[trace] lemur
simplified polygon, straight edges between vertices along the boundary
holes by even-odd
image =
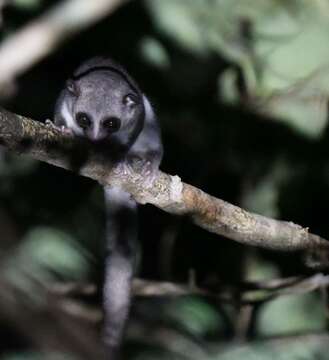
[[[153,179],[157,172],[163,155],[163,150],[159,125],[152,107],[147,97],[143,94],[134,80],[121,65],[106,57],[97,57],[84,62],[67,82],[58,99],[55,108],[54,124],[64,131],[68,131],[79,137],[85,137],[94,142],[102,142],[110,154],[113,149],[113,158],[125,169],[129,170],[130,162],[137,159],[142,162],[145,173],[146,179]],[[128,193],[117,187],[104,186],[105,193],[107,253],[105,264],[105,279],[103,291],[104,326],[104,342],[110,354],[110,358],[117,358],[125,329],[131,301],[131,286],[135,267],[137,236],[137,204]]]

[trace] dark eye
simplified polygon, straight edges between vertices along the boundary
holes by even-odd
[[[123,99],[123,104],[129,106],[133,106],[138,104],[139,102],[139,97],[135,94],[129,93],[131,94],[127,94]]]
[[[76,116],[76,121],[79,127],[80,127],[85,130],[86,129],[88,129],[91,125],[91,120],[89,116],[85,113],[77,113]]]
[[[103,127],[107,130],[111,132],[115,132],[119,130],[121,125],[121,122],[119,118],[113,117],[109,117],[103,121]]]

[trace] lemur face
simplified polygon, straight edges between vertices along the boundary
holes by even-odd
[[[108,71],[96,71],[76,80],[69,80],[67,83],[67,90],[70,100],[70,106],[66,111],[70,113],[71,119],[71,128],[76,135],[83,136],[95,142],[104,140],[122,142],[123,144],[129,142],[129,138],[136,137],[143,127],[143,121],[145,110],[142,96],[133,89],[119,74]],[[63,116],[65,119],[65,112]]]

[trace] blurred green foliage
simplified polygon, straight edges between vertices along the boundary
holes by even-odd
[[[31,11],[38,7],[41,4],[42,0],[13,0],[12,3],[13,5],[18,7],[19,8],[24,9],[31,10]]]
[[[264,336],[275,335],[280,335],[291,334],[301,332],[313,331],[318,332],[326,329],[326,317],[324,311],[323,305],[318,297],[308,294],[304,295],[299,294],[291,296],[282,296],[270,302],[264,306],[257,319],[258,323],[257,328],[260,334]]]
[[[68,354],[59,353],[49,354],[29,353],[26,353],[22,354],[15,354],[1,357],[1,360],[73,360],[76,358],[75,357],[67,355]]]
[[[184,299],[174,302],[173,306],[169,306],[166,310],[165,317],[172,318],[188,331],[196,336],[201,336],[207,333],[217,331],[219,330],[221,320],[219,315],[215,312],[213,308],[197,298],[187,297],[189,298]]]
[[[46,284],[57,278],[63,278],[67,280],[79,280],[84,279],[88,270],[88,263],[84,249],[67,234],[52,228],[41,228],[35,227],[22,239],[22,243],[17,248],[14,254],[9,258],[7,263],[4,265],[6,269],[5,276],[10,278],[17,285],[14,279],[18,280],[25,276],[33,278],[39,282]]]
[[[232,103],[240,101],[238,91],[232,92],[232,88],[225,85],[238,69],[242,71],[249,98],[254,98],[261,102],[263,112],[282,119],[298,130],[310,136],[319,136],[326,126],[326,106],[322,107],[323,99],[328,97],[328,81],[323,78],[327,72],[329,53],[327,43],[329,35],[329,22],[328,18],[329,4],[327,0],[323,0],[311,2],[306,0],[300,1],[290,0],[286,1],[270,0],[220,0],[209,1],[189,0],[185,1],[177,0],[148,0],[147,4],[153,16],[154,25],[184,47],[200,56],[215,52],[231,63],[232,68],[227,69],[219,79],[222,98]],[[308,78],[308,85],[301,83],[294,89],[296,82]],[[322,69],[321,75],[315,73]]]
[[[269,360],[287,360],[285,359],[294,360],[324,360],[327,358],[325,342],[312,341],[305,343],[302,338],[295,341],[289,341],[279,340],[275,343],[271,344],[261,343],[243,346],[237,346],[227,350],[224,354],[216,357],[210,357],[214,360],[235,360],[239,359],[254,360],[268,359]]]

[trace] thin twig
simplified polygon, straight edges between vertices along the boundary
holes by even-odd
[[[66,0],[54,6],[48,11],[7,38],[0,44],[0,87],[10,82],[30,68],[36,63],[52,52],[58,45],[82,30],[115,11],[120,5],[128,0]]]
[[[255,282],[239,283],[235,285],[226,286],[225,284],[219,287],[218,290],[211,290],[202,288],[195,286],[191,289],[189,285],[180,284],[171,282],[164,282],[140,279],[134,279],[132,291],[134,296],[145,297],[159,296],[172,297],[187,296],[194,295],[215,298],[222,302],[234,303],[237,292],[239,292],[240,299],[240,303],[245,305],[258,303],[272,299],[275,297],[287,295],[298,295],[308,293],[329,286],[329,275],[319,273],[308,277],[299,277],[268,280],[269,286],[265,281]],[[49,292],[62,298],[66,298],[82,296],[95,296],[97,291],[96,287],[92,284],[66,283],[62,284],[50,284],[48,288]]]

